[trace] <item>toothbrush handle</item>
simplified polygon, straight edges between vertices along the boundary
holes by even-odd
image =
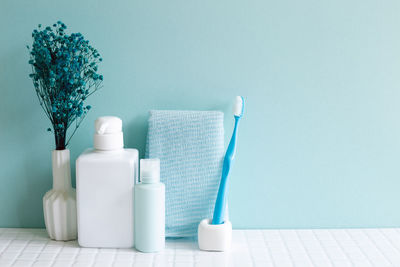
[[[227,195],[227,181],[231,165],[235,155],[237,135],[237,130],[240,118],[240,117],[235,116],[235,124],[232,136],[225,155],[224,159],[221,179],[217,197],[215,205],[213,217],[212,224],[221,224],[224,222],[225,216],[226,203]]]

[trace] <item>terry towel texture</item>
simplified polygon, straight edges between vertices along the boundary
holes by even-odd
[[[183,237],[196,235],[199,222],[205,218],[212,218],[213,210],[220,181],[224,151],[224,140],[223,113],[218,111],[179,111],[151,110],[148,124],[148,132],[146,146],[146,158],[160,158],[160,177],[166,188],[165,206],[166,210],[166,237]]]

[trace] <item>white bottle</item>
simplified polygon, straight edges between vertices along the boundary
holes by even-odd
[[[135,246],[137,250],[144,252],[156,252],[164,249],[165,245],[165,185],[160,182],[160,163],[159,159],[140,159],[140,176],[141,182],[135,186]]]
[[[123,149],[123,144],[122,121],[116,117],[100,117],[95,122],[94,149],[89,149],[80,155],[76,161],[76,183],[77,205],[78,235],[79,246],[86,247],[123,248],[129,248],[134,246],[134,228],[133,191],[138,171],[138,151],[135,149]]]

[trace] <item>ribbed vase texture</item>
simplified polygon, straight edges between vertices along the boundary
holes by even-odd
[[[77,238],[76,192],[75,191],[71,184],[70,159],[70,151],[66,149],[64,150],[56,150],[52,151],[53,188],[44,195],[43,200],[44,218],[47,232],[51,239],[62,241],[73,240]]]

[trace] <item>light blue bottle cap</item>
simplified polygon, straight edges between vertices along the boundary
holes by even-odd
[[[142,183],[156,183],[160,181],[160,161],[157,157],[152,159],[141,159],[140,162],[140,179]]]

